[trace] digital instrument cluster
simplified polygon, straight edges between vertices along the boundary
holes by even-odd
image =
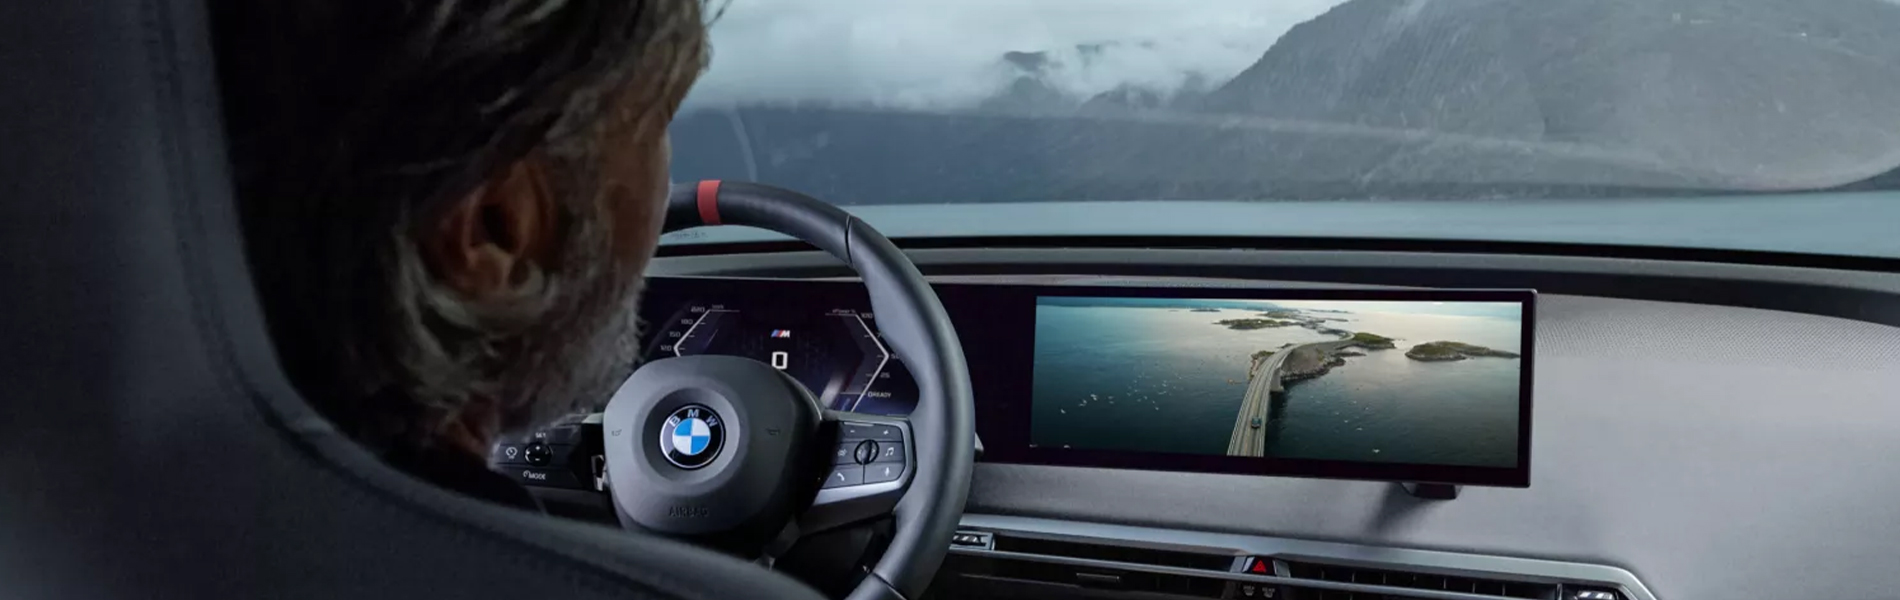
[[[906,415],[916,406],[917,388],[901,359],[882,341],[872,311],[819,296],[785,297],[701,295],[675,296],[686,289],[655,287],[643,300],[649,315],[646,355],[647,362],[671,357],[710,354],[738,356],[757,360],[787,373],[807,387],[823,406],[837,410],[886,415]]]

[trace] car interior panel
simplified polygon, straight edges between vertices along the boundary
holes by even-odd
[[[470,468],[529,500],[512,507],[438,485],[344,427],[282,349],[233,174],[248,147],[230,143],[209,5],[198,0],[0,3],[0,181],[5,181],[0,440],[0,598],[401,598],[1003,600],[1533,600],[1900,599],[1900,235],[1899,155],[1900,87],[1900,1],[1682,0],[1673,3],[1312,0],[1265,7],[1229,3],[853,3],[808,7],[767,0],[707,4],[714,59],[671,124],[671,182],[657,181],[646,255],[612,308],[634,333],[606,341],[629,357],[608,391],[472,442]],[[477,3],[498,20],[581,5]],[[964,52],[921,51],[955,37]]]

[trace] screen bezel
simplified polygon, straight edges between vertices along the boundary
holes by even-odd
[[[1427,483],[1525,488],[1530,482],[1535,337],[1536,291],[1526,290],[1276,288],[1272,287],[1158,287],[956,282],[931,283],[955,326],[963,347],[976,400],[976,426],[985,450],[980,462],[1014,464]],[[1516,467],[1485,467],[1400,463],[1366,463],[1349,461],[1030,447],[1030,437],[1036,304],[1040,296],[1276,300],[1340,300],[1474,302],[1516,302],[1522,306],[1517,463]],[[858,307],[870,311],[866,289],[857,281],[689,277],[649,277],[647,301],[663,298],[770,298],[773,303],[804,301],[816,308]],[[643,300],[642,316],[671,310]]]
[[[1037,297],[1112,297],[1249,300],[1329,300],[1451,302],[1513,302],[1522,306],[1517,463],[1516,467],[1487,467],[1405,463],[1376,463],[1331,460],[1031,447],[1029,442],[1033,349],[1033,327],[1024,343],[1031,353],[1023,362],[1031,373],[1012,376],[1014,392],[998,397],[986,394],[979,402],[979,429],[986,443],[986,461],[1002,463],[1338,479],[1414,482],[1528,488],[1531,459],[1532,389],[1534,376],[1536,292],[1529,290],[1398,290],[1247,288],[1160,288],[1105,286],[1035,286],[1027,300],[1032,312]],[[972,383],[979,390],[993,390],[997,387]]]

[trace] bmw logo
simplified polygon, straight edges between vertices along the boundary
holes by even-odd
[[[697,469],[710,463],[718,454],[722,446],[725,430],[724,424],[716,412],[702,405],[688,405],[675,410],[665,422],[659,436],[659,445],[665,458],[674,465],[684,469]]]

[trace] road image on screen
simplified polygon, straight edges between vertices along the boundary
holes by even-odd
[[[1324,301],[1075,297],[1043,297],[1037,299],[1030,440],[1035,447],[1180,453],[1507,468],[1518,465],[1522,305],[1512,302]]]

